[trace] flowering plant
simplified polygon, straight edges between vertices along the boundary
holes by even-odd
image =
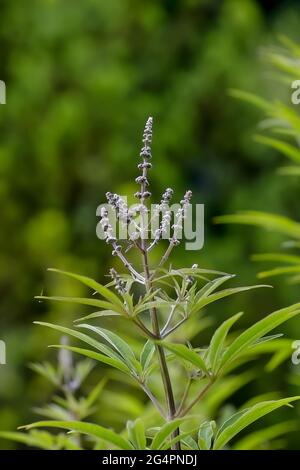
[[[252,423],[269,413],[300,398],[295,397],[265,400],[255,399],[223,420],[218,413],[218,405],[214,408],[212,403],[219,403],[254,377],[249,371],[241,372],[239,368],[262,354],[274,353],[290,345],[276,335],[266,336],[270,331],[300,313],[299,303],[274,312],[264,317],[249,328],[239,333],[231,333],[231,329],[243,313],[235,314],[222,323],[214,332],[208,345],[198,345],[198,333],[206,321],[203,317],[204,309],[220,299],[263,286],[251,286],[220,288],[224,283],[229,281],[235,276],[222,272],[203,268],[196,264],[176,270],[167,264],[174,247],[180,243],[180,235],[192,195],[191,191],[186,192],[175,215],[173,223],[168,206],[173,194],[173,189],[166,189],[157,208],[162,217],[152,240],[148,240],[149,224],[145,222],[148,211],[147,202],[151,196],[148,176],[150,168],[153,118],[148,118],[143,135],[142,160],[138,167],[142,174],[135,179],[140,188],[135,195],[140,201],[134,211],[129,209],[121,197],[110,192],[106,194],[108,202],[115,210],[117,219],[125,225],[133,224],[130,238],[124,242],[118,239],[109,220],[107,209],[102,208],[100,222],[106,242],[112,247],[112,254],[118,257],[126,269],[125,273],[118,272],[114,267],[110,271],[110,281],[105,286],[88,277],[54,269],[50,270],[79,281],[92,290],[92,295],[88,297],[54,297],[38,296],[37,298],[90,306],[96,308],[95,312],[77,320],[75,328],[40,322],[35,323],[76,339],[89,347],[84,348],[63,343],[52,347],[86,357],[102,365],[101,372],[111,368],[129,378],[146,396],[145,412],[138,418],[132,421],[125,418],[126,425],[119,433],[99,424],[85,421],[86,414],[80,414],[70,419],[57,419],[55,414],[47,414],[53,419],[38,422],[25,426],[27,433],[37,433],[36,428],[45,427],[66,429],[89,437],[76,442],[77,447],[129,449],[195,449],[199,450],[250,447],[250,441],[237,440],[238,434]],[[119,318],[131,325],[132,341],[125,339],[115,331],[102,327],[107,318],[113,319],[113,326]],[[170,235],[167,246],[159,262],[153,267],[150,261],[150,253],[170,230]],[[141,257],[142,271],[128,258],[133,252]],[[280,423],[271,436],[275,437],[287,431],[286,423]],[[261,439],[256,435],[255,445],[259,446]],[[134,221],[138,213],[139,225]],[[224,396],[220,401],[220,391]],[[74,438],[66,436],[67,441]]]

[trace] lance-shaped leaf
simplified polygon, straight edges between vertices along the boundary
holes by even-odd
[[[168,438],[180,425],[184,420],[188,419],[188,417],[184,418],[179,418],[169,422],[165,423],[155,435],[151,445],[151,449],[154,450],[160,450]]]
[[[216,301],[232,295],[254,289],[258,288],[267,287],[272,287],[268,285],[255,285],[253,286],[248,286],[232,288],[225,289],[214,293],[206,297],[200,299],[192,306],[191,310],[191,314],[198,311],[205,306]]]
[[[114,445],[120,449],[125,450],[132,450],[133,448],[130,442],[110,429],[108,429],[98,425],[90,423],[75,421],[41,421],[32,424],[20,427],[20,429],[31,429],[41,427],[50,427],[66,429],[84,434],[96,438],[103,439],[104,441]]]
[[[262,429],[251,433],[240,439],[233,447],[234,450],[255,450],[259,449],[269,441],[282,435],[291,432],[299,430],[299,423],[296,421],[288,421],[282,422]]]
[[[36,447],[47,450],[53,449],[53,440],[51,435],[48,440],[44,438],[44,433],[40,432],[40,436],[37,431],[35,435],[31,433],[11,432],[6,432],[0,431],[0,438],[6,439],[26,445],[32,447]]]
[[[174,444],[185,439],[190,437],[191,433],[192,435],[196,433],[198,429],[198,427],[194,426],[195,427],[190,427],[187,431],[181,430],[180,434],[170,439],[163,444],[160,449],[162,450],[166,450],[171,449]],[[197,450],[199,450],[199,449],[196,443]]]
[[[278,276],[284,274],[289,274],[300,273],[300,264],[297,266],[286,266],[274,268],[266,271],[262,271],[258,273],[258,277],[261,279],[265,278],[270,277]]]
[[[79,324],[78,327],[87,329],[97,334],[107,341],[108,343],[112,345],[119,354],[130,368],[134,368],[136,371],[137,369],[140,374],[141,370],[140,363],[136,359],[134,354],[128,343],[124,341],[121,337],[114,333],[106,329],[86,324]]]
[[[269,146],[274,149],[277,150],[293,161],[299,163],[300,163],[300,152],[299,148],[295,146],[281,140],[272,138],[266,136],[260,135],[256,135],[255,138],[256,141],[265,145]]]
[[[155,345],[153,342],[153,341],[148,340],[145,344],[141,352],[140,357],[140,362],[143,370],[147,369],[150,363],[154,353],[155,349]]]
[[[72,303],[90,306],[106,309],[111,309],[114,307],[111,303],[97,299],[93,298],[74,297],[52,296],[45,296],[41,295],[39,296],[35,296],[35,299],[42,300],[49,300],[67,303]]]
[[[244,211],[238,214],[230,215],[220,216],[214,219],[216,223],[227,223],[242,224],[253,225],[263,227],[269,230],[274,230],[278,232],[293,238],[300,239],[300,223],[296,222],[289,218],[284,216],[257,211]]]
[[[213,373],[217,370],[217,365],[221,358],[221,355],[227,335],[232,325],[240,318],[243,313],[240,312],[222,323],[218,329],[215,332],[212,338],[209,346],[207,358]]]
[[[283,406],[288,405],[292,402],[300,399],[300,396],[296,396],[278,400],[273,400],[259,403],[255,405],[250,408],[243,410],[235,414],[224,423],[219,430],[216,437],[213,447],[216,450],[221,449],[234,437],[240,432],[248,426],[262,417],[271,412]]]
[[[184,360],[190,363],[198,369],[206,373],[208,373],[208,371],[204,360],[197,352],[183,344],[177,344],[165,342],[160,342],[164,348],[169,350],[179,358]]]
[[[257,262],[264,261],[272,261],[285,262],[293,264],[300,265],[300,256],[281,253],[258,253],[260,254],[255,254],[250,257],[254,261],[259,261]]]
[[[228,280],[236,276],[234,275],[227,275],[225,276],[219,277],[213,280],[208,282],[196,293],[195,298],[195,299],[199,300],[203,298],[207,298],[208,296],[220,286]]]
[[[265,335],[278,326],[288,320],[292,318],[300,313],[300,302],[291,306],[272,313],[255,324],[240,335],[233,341],[224,354],[221,360],[220,368],[230,361],[230,362],[237,358],[239,355]]]
[[[198,445],[200,450],[209,450],[211,447],[212,441],[216,427],[216,425],[215,421],[209,421],[211,422],[206,421],[200,425],[198,433]]]
[[[65,327],[49,323],[43,322],[37,322],[36,320],[35,324],[48,327],[58,331],[64,334],[72,336],[84,342],[103,353],[112,358],[121,359],[118,353],[117,353],[112,349],[106,345],[97,341],[93,338],[79,331]]]
[[[57,269],[50,268],[47,270],[54,272],[73,278],[79,281],[92,289],[97,292],[108,301],[114,305],[124,310],[124,306],[122,301],[120,300],[118,296],[106,287],[102,285],[96,281],[88,277],[70,272],[64,271]]]
[[[91,350],[75,347],[64,345],[51,345],[50,347],[62,349],[66,349],[73,352],[97,361],[111,366],[129,375],[131,371],[125,363],[121,360],[113,357],[109,357]]]
[[[121,314],[111,310],[101,310],[103,311],[98,311],[80,318],[75,320],[74,323],[78,323],[79,322],[88,320],[96,318],[104,317],[109,316],[120,316]]]
[[[127,424],[127,428],[129,439],[136,449],[141,450],[145,449],[146,447],[146,442],[145,429],[143,421],[139,418],[134,421],[128,421]]]

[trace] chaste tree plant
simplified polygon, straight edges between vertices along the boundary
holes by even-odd
[[[234,333],[230,331],[243,313],[238,313],[225,320],[215,331],[208,345],[199,345],[197,335],[205,307],[223,298],[261,286],[221,288],[234,276],[221,272],[202,268],[197,265],[175,269],[167,263],[173,250],[180,242],[180,234],[191,202],[192,192],[186,192],[172,221],[169,205],[173,192],[171,188],[166,189],[156,209],[161,215],[159,223],[151,237],[146,217],[149,211],[149,172],[151,165],[152,118],[148,118],[144,132],[139,169],[142,174],[135,179],[139,186],[137,206],[132,210],[118,194],[107,193],[108,202],[114,209],[119,222],[134,227],[128,240],[118,240],[105,207],[101,209],[101,224],[104,238],[126,269],[125,273],[110,269],[111,280],[105,285],[85,276],[55,269],[50,270],[80,282],[91,290],[91,296],[83,298],[37,296],[37,298],[90,306],[97,310],[78,320],[73,328],[37,321],[38,325],[49,328],[83,343],[85,347],[63,343],[52,347],[85,357],[101,365],[101,371],[114,369],[138,387],[146,397],[149,410],[134,420],[128,420],[123,430],[117,431],[94,422],[85,421],[90,406],[82,413],[53,413],[53,407],[42,414],[50,419],[24,426],[19,440],[28,444],[39,446],[30,439],[36,437],[37,428],[57,428],[69,431],[80,437],[64,448],[81,448],[137,450],[189,449],[198,450],[237,448],[257,448],[261,442],[279,436],[292,428],[286,423],[280,423],[241,440],[237,443],[239,433],[260,418],[299,399],[299,396],[275,399],[256,398],[240,409],[230,413],[217,422],[212,419],[216,414],[215,408],[233,392],[232,372],[238,370],[236,377],[246,383],[257,375],[257,371],[249,373],[238,369],[263,354],[275,352],[285,347],[277,335],[267,336],[272,330],[300,313],[300,302],[267,315],[247,329]],[[120,319],[130,325],[132,341],[103,326],[108,317],[112,319],[111,326]],[[170,234],[165,251],[158,263],[151,264],[151,253],[169,230]],[[56,399],[57,404],[68,409],[75,402],[74,393],[67,388],[66,397]],[[88,399],[88,405],[94,404],[97,391]],[[139,255],[143,269],[138,269],[140,262],[132,263]]]

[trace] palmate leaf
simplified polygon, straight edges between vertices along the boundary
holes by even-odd
[[[213,373],[217,370],[217,365],[221,358],[221,355],[227,335],[232,325],[244,314],[240,312],[222,323],[218,329],[215,332],[211,340],[208,350],[207,360]]]
[[[204,359],[194,350],[190,348],[183,344],[178,344],[170,343],[163,341],[160,342],[164,348],[169,350],[179,358],[190,363],[198,369],[208,374],[208,370],[205,363]]]
[[[92,437],[101,439],[109,443],[114,445],[118,448],[122,450],[132,450],[133,448],[132,444],[128,440],[111,430],[95,424],[85,422],[73,421],[41,421],[20,427],[20,429],[25,429],[29,430],[34,428],[43,427],[50,427],[66,429],[70,431],[78,432]]]
[[[109,365],[125,373],[130,375],[131,371],[125,363],[121,360],[116,358],[110,357],[103,355],[91,350],[75,347],[64,345],[51,345],[50,347],[62,349],[66,349],[102,363]]]
[[[300,396],[296,396],[278,400],[273,400],[259,403],[249,408],[237,413],[227,420],[221,427],[217,433],[213,447],[214,450],[222,449],[228,442],[240,432],[248,426],[262,417],[271,412],[283,406],[288,405],[294,401],[299,400]]]
[[[291,306],[272,313],[258,322],[238,336],[231,344],[225,352],[221,360],[219,368],[221,368],[227,363],[232,361],[238,357],[239,355],[265,335],[278,326],[288,320],[292,318],[300,313],[300,303]]]

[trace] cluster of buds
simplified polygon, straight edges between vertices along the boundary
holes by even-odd
[[[108,212],[106,208],[102,206],[100,215],[101,219],[100,220],[100,224],[103,230],[106,242],[111,244],[115,244],[116,243],[116,239],[113,232],[113,229],[110,223],[108,216]]]
[[[195,279],[193,276],[188,276],[187,279],[187,284],[189,285],[194,283]],[[198,268],[198,264],[193,264],[192,267],[192,269],[196,269]]]
[[[175,223],[172,227],[174,231],[172,239],[169,241],[174,245],[178,245],[180,242],[178,237],[181,233],[183,228],[183,221],[186,217],[187,211],[190,204],[190,201],[192,197],[192,191],[188,190],[185,194],[183,199],[180,202],[181,207],[178,210],[175,217]]]
[[[161,205],[169,205],[169,203],[171,200],[173,196],[173,192],[174,192],[172,188],[167,188],[163,194],[162,197]]]
[[[162,237],[168,233],[170,226],[172,216],[169,208],[169,204],[171,200],[173,195],[173,191],[171,188],[167,188],[162,196],[161,202],[155,206],[154,217],[159,218],[162,212],[162,219],[159,225],[159,228],[155,231],[154,236],[154,244],[157,244]]]
[[[124,294],[126,291],[126,281],[122,280],[117,272],[114,268],[111,268],[109,272],[110,272],[110,275],[115,284],[115,288],[119,294]]]
[[[123,199],[119,195],[115,193],[107,192],[106,195],[107,200],[110,205],[115,208],[117,218],[127,224],[129,224],[132,219],[132,215],[128,209],[127,205]]]
[[[143,146],[141,150],[140,155],[144,161],[138,165],[138,169],[142,170],[142,174],[136,178],[136,182],[141,185],[140,191],[135,193],[135,197],[143,201],[151,196],[151,192],[146,189],[149,184],[147,177],[148,170],[152,166],[149,160],[152,158],[151,150],[152,134],[153,118],[149,117],[146,123],[143,135]]]

